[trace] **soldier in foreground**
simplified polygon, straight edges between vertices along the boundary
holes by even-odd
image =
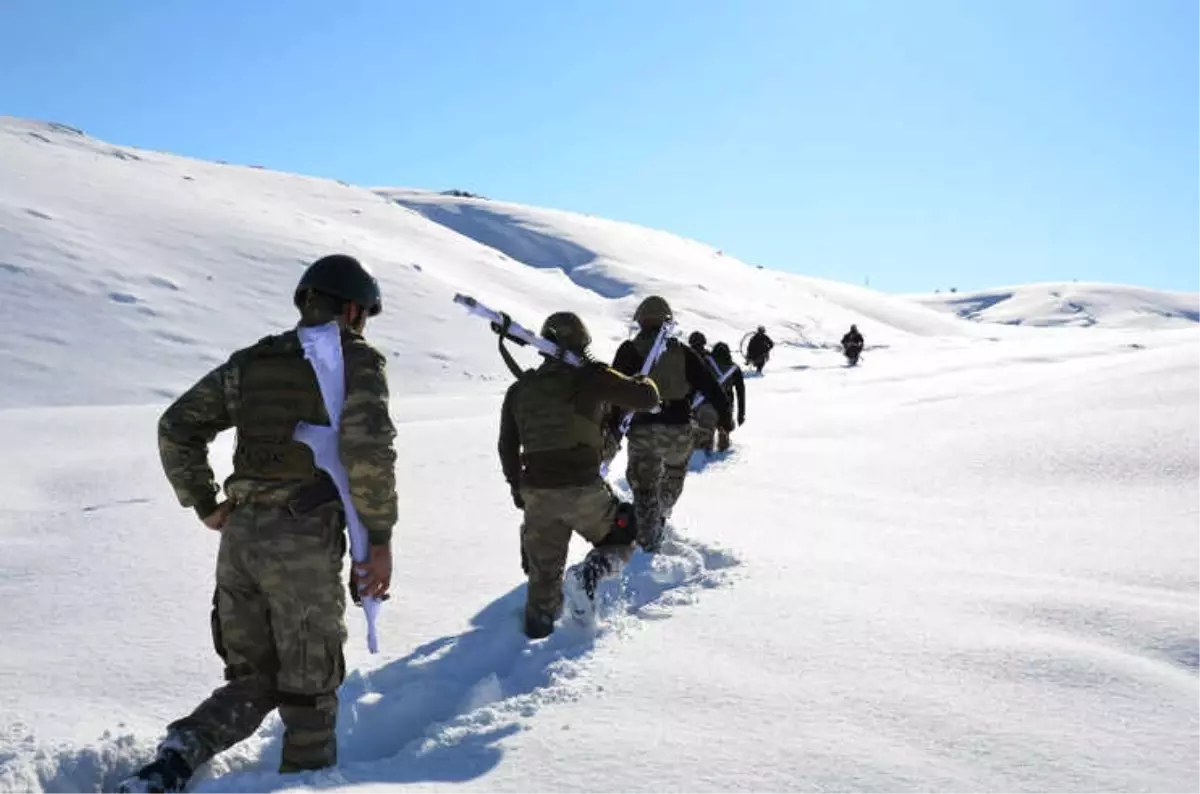
[[[610,405],[641,412],[658,405],[659,391],[650,380],[625,376],[596,361],[580,368],[547,356],[540,367],[522,375],[507,391],[502,408],[498,448],[501,465],[516,508],[523,510],[522,551],[529,583],[524,618],[524,634],[535,640],[551,635],[562,608],[564,571],[573,530],[595,545],[584,566],[591,597],[600,578],[617,573],[632,554],[635,531],[616,496],[599,475],[604,450],[603,424]],[[547,317],[540,336],[585,359],[591,338],[581,319],[571,312],[560,312]]]
[[[689,394],[699,390],[717,411],[719,426],[732,431],[728,401],[707,364],[691,349],[672,339],[648,375],[659,388],[661,410],[656,413],[640,413],[634,417],[628,436],[628,456],[627,479],[633,492],[639,546],[654,554],[661,549],[665,522],[682,492],[693,442]],[[614,358],[613,368],[628,375],[638,372],[650,351],[659,330],[672,316],[670,306],[661,296],[649,296],[638,307],[633,318],[641,328],[635,338],[621,344]]]
[[[310,448],[292,438],[297,423],[329,424],[316,376],[304,355],[295,329],[237,352],[193,386],[165,411],[159,423],[159,445],[163,468],[183,507],[191,507],[207,528],[221,532],[212,623],[214,645],[225,664],[226,682],[188,716],[170,724],[154,760],[121,786],[121,791],[181,791],[198,766],[251,735],[276,707],[285,726],[280,773],[320,769],[336,764],[337,689],[344,679],[345,586],[341,578],[346,544],[343,507],[331,479],[315,467]],[[366,320],[381,311],[380,289],[372,274],[351,256],[333,255],[314,262],[303,275],[293,296],[303,327],[339,323],[347,381],[339,451],[349,475],[352,502],[368,532],[370,554],[359,575],[352,572],[351,593],[386,598],[392,573],[391,534],[397,518],[393,442],[395,431],[389,416],[384,357],[362,338]],[[224,484],[226,502],[217,502],[218,489],[208,459],[208,446],[220,432],[232,428],[238,432],[232,474]]]

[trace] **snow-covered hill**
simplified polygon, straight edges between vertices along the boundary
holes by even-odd
[[[204,769],[193,790],[723,791],[728,790],[1197,790],[1200,786],[1200,606],[1200,372],[1196,326],[1044,329],[973,323],[895,296],[751,266],[666,233],[552,210],[400,189],[373,189],[108,145],[61,126],[7,119],[0,124],[0,439],[0,791],[93,791],[108,787],[147,758],[165,723],[187,711],[222,680],[207,632],[216,537],[175,504],[159,468],[154,426],[166,401],[231,350],[292,322],[291,291],[305,261],[338,249],[372,263],[384,284],[385,312],[367,331],[390,355],[402,519],[396,534],[396,595],[384,608],[381,655],[365,654],[361,615],[350,613],[338,770],[280,778],[278,720]],[[620,582],[606,586],[598,629],[566,623],[547,642],[526,642],[516,620],[524,594],[516,543],[518,522],[495,462],[495,432],[506,376],[486,327],[451,304],[455,291],[469,292],[531,324],[561,307],[582,312],[605,354],[615,347],[640,296],[657,290],[673,301],[685,325],[732,342],[761,322],[782,342],[764,377],[748,379],[748,419],[728,456],[694,460],[666,555],[637,557]],[[830,348],[851,321],[863,328],[870,350],[853,370]],[[228,470],[228,436],[213,451],[219,474]]]
[[[1200,295],[1101,283],[1052,282],[1016,286],[969,293],[942,293],[912,296],[914,301],[924,306],[979,322],[1034,326],[1134,328],[1141,329],[1189,327],[1200,321]]]
[[[291,292],[304,264],[326,252],[347,251],[375,268],[383,284],[386,312],[372,332],[402,367],[408,391],[475,388],[506,373],[478,324],[466,322],[451,301],[454,292],[469,292],[534,325],[552,309],[577,310],[589,320],[601,355],[616,349],[639,298],[655,290],[671,293],[685,323],[736,344],[747,330],[765,323],[782,342],[829,344],[856,320],[876,342],[919,336],[973,337],[979,330],[896,297],[754,268],[700,244],[665,233],[566,213],[408,191],[373,191],[332,181],[202,161],[103,143],[64,126],[0,118],[0,277],[12,330],[0,342],[0,362],[11,379],[0,406],[133,403],[170,397],[192,379],[197,364],[214,364],[230,350],[292,321]],[[68,347],[73,361],[69,378],[54,366]]]

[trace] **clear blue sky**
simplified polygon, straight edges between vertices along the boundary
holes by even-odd
[[[3,0],[0,4],[0,113],[66,122],[108,141],[343,179],[363,185],[467,189],[497,198],[633,221],[703,240],[754,263],[896,291],[969,288],[1051,279],[1109,280],[1193,291],[1200,288],[1198,13],[1194,0],[546,0]]]

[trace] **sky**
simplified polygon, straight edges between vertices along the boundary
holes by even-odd
[[[1109,281],[1188,291],[1200,290],[1200,93],[1197,3],[1180,0],[686,0],[562,2],[551,0],[326,0],[3,0],[0,4],[0,114],[62,122],[114,143],[340,179],[360,185],[470,190],[488,197],[630,221],[704,241],[755,264],[899,292],[979,288],[1047,280]]]

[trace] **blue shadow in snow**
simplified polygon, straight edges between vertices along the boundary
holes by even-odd
[[[541,232],[518,219],[473,203],[465,203],[449,206],[402,199],[394,199],[395,203],[417,212],[430,220],[499,252],[514,260],[539,269],[558,269],[579,286],[610,299],[623,298],[633,293],[633,286],[588,268],[598,259],[596,253],[569,240]]]
[[[208,791],[274,791],[299,785],[321,788],[366,783],[464,782],[485,775],[499,764],[504,753],[497,743],[523,729],[516,721],[471,714],[481,707],[549,687],[554,684],[556,663],[580,658],[593,650],[596,633],[577,624],[563,623],[547,640],[529,641],[520,630],[526,587],[524,583],[489,604],[470,620],[470,630],[427,642],[407,655],[371,672],[352,671],[339,692],[341,707],[338,727],[339,765],[335,771],[285,776],[274,774],[280,755],[281,736],[277,727],[254,767],[207,780],[199,788]],[[522,719],[532,716],[535,707],[526,704],[519,713]],[[463,729],[440,735],[439,729],[450,723]]]
[[[690,459],[688,468],[690,473],[698,473],[702,472],[710,466],[720,464],[732,458],[736,457],[736,447],[731,446],[729,450],[722,452],[715,451],[707,454],[698,450],[693,452]]]

